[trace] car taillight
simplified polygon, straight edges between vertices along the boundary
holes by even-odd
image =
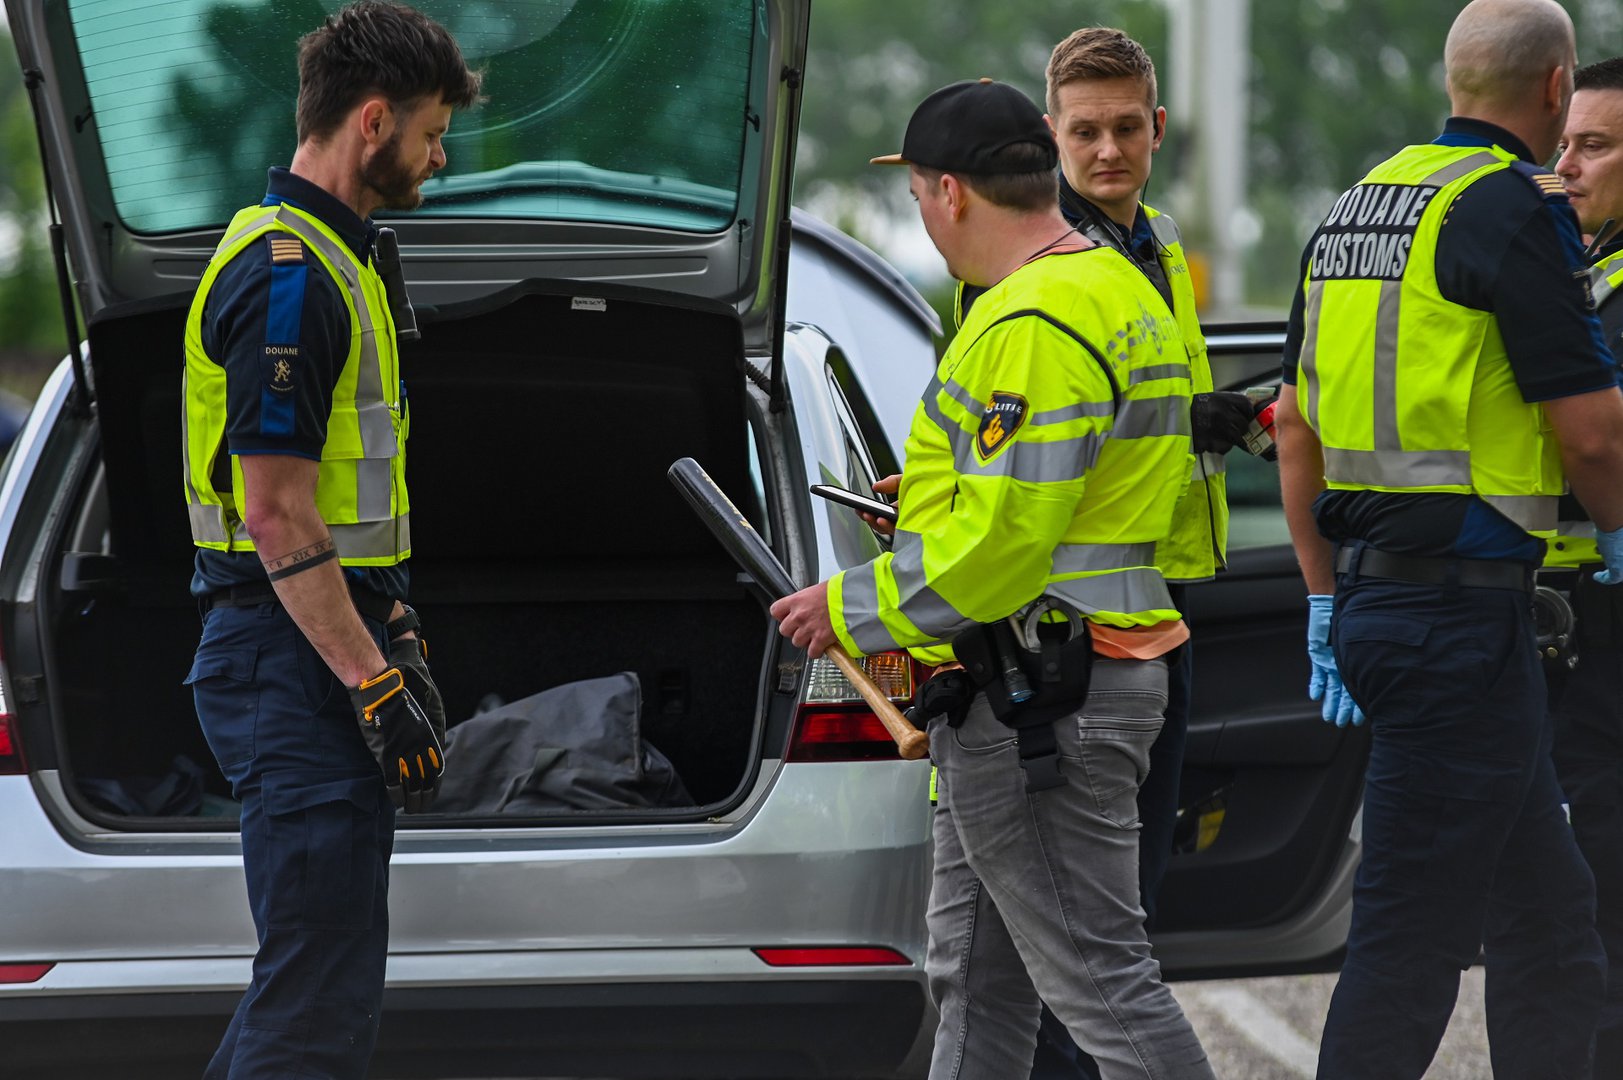
[[[53,963],[24,963],[22,964],[0,964],[0,984],[16,984],[37,982],[55,966]]]
[[[3,653],[0,653],[0,774],[20,774],[26,771],[20,745],[16,737],[17,721],[12,709],[12,698],[9,691]]]
[[[802,703],[798,710],[787,758],[791,762],[819,762],[865,760],[899,760],[895,742],[858,692],[830,659],[821,658],[810,661]],[[915,680],[913,661],[903,652],[889,652],[858,658],[861,665],[877,686],[893,701],[904,707],[913,699]]]
[[[910,959],[894,949],[879,947],[828,947],[770,948],[761,947],[751,950],[769,966],[780,967],[828,966],[897,966],[912,964]]]

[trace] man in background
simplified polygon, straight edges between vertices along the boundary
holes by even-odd
[[[1596,1036],[1595,1076],[1623,1076],[1623,590],[1599,584],[1594,577],[1604,569],[1596,545],[1595,526],[1576,498],[1563,496],[1557,537],[1550,542],[1540,580],[1570,594],[1576,615],[1571,643],[1575,664],[1569,668],[1565,654],[1546,667],[1555,731],[1555,765],[1580,850],[1596,879],[1597,922],[1608,963],[1607,991]],[[1557,167],[1583,232],[1591,238],[1590,285],[1613,359],[1623,356],[1623,198],[1623,56],[1578,69]]]

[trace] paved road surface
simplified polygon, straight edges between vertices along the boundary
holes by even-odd
[[[1173,989],[1199,1034],[1220,1080],[1312,1080],[1315,1073],[1318,1040],[1336,976],[1326,975],[1173,984]],[[1486,1080],[1491,1077],[1484,1026],[1482,969],[1476,967],[1464,975],[1453,1019],[1426,1080]]]
[[[1334,975],[1175,983],[1173,989],[1205,1045],[1219,1080],[1314,1080],[1318,1039],[1336,979]],[[1425,1080],[1488,1080],[1491,1076],[1484,1029],[1483,972],[1478,967],[1464,974],[1454,1015],[1435,1062]],[[540,1080],[578,1080],[582,1078],[536,1078]],[[681,1080],[681,1074],[674,1071],[670,1080]]]

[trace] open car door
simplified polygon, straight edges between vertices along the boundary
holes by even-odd
[[[1358,812],[1368,741],[1367,728],[1339,728],[1321,721],[1318,704],[1307,697],[1306,592],[1285,526],[1276,465],[1235,449],[1226,458],[1231,513],[1228,568],[1212,581],[1190,586],[1187,613],[1194,635],[1194,689],[1175,850],[1160,894],[1158,922],[1152,934],[1157,955],[1172,975],[1187,977],[1337,969],[1350,920],[1352,878],[1359,856]],[[1215,382],[1219,390],[1278,384],[1284,327],[1268,324],[1206,329]]]

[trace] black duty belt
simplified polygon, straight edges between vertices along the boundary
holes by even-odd
[[[224,607],[249,607],[269,603],[279,604],[280,600],[271,585],[255,583],[232,586],[213,591],[204,598],[204,606],[209,610]],[[393,599],[368,589],[352,587],[349,592],[357,610],[363,617],[385,624],[390,620],[395,604]]]
[[[1381,578],[1419,584],[1512,590],[1530,593],[1533,589],[1535,568],[1527,564],[1513,561],[1398,555],[1367,547],[1342,547],[1337,554],[1334,567],[1338,574],[1355,573],[1359,577]]]

